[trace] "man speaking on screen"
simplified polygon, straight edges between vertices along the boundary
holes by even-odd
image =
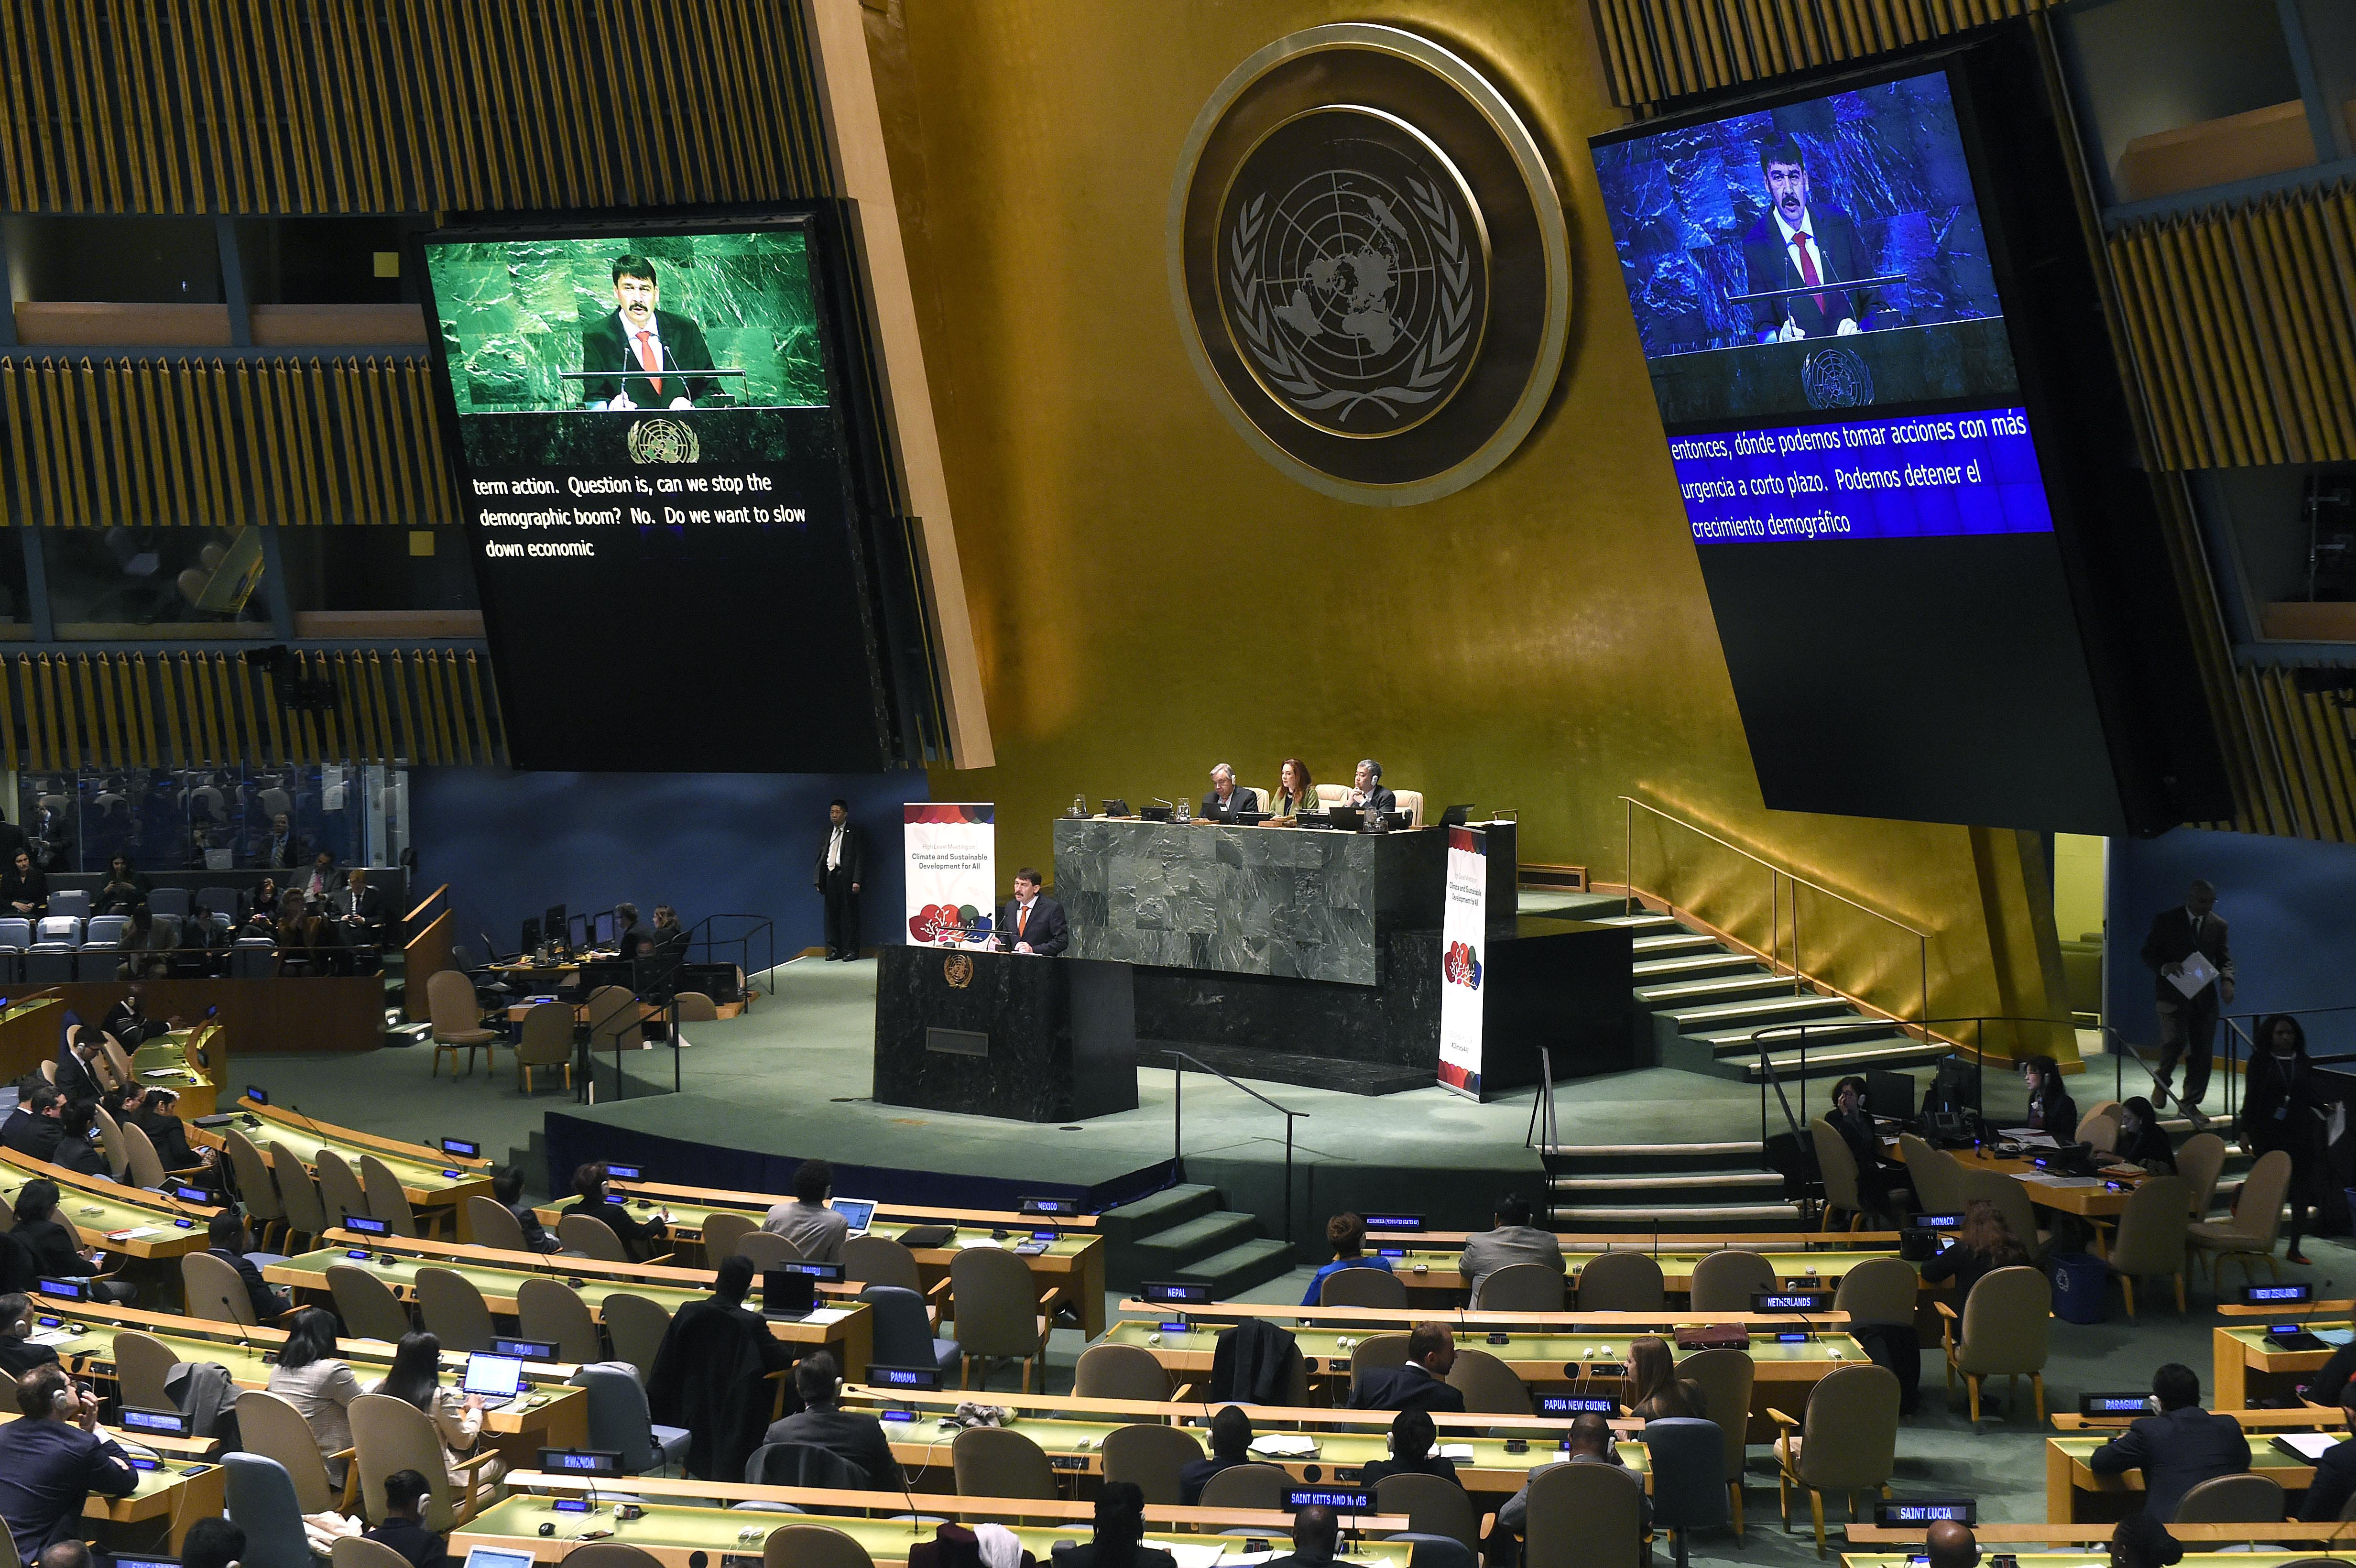
[[[1790,289],[1873,276],[1854,222],[1837,208],[1811,203],[1804,152],[1794,136],[1783,133],[1762,146],[1759,159],[1770,203],[1768,211],[1742,240],[1749,293]],[[1754,302],[1752,308],[1761,341],[1791,341],[1798,338],[1852,335],[1863,330],[1874,301],[1869,291],[1829,287]]]
[[[704,338],[695,320],[659,309],[659,286],[653,263],[646,258],[624,254],[611,264],[616,310],[583,328],[583,370],[628,372],[611,379],[583,381],[588,408],[624,411],[643,408],[691,409],[712,393],[712,379],[688,379],[676,372],[715,368]]]

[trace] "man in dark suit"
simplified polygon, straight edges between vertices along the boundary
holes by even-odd
[[[2209,1120],[2200,1109],[2210,1078],[2213,1038],[2222,1006],[2233,1000],[2234,976],[2225,922],[2214,912],[2216,891],[2207,880],[2194,880],[2182,906],[2163,911],[2156,917],[2140,952],[2143,963],[2154,969],[2162,1058],[2153,1100],[2164,1105],[2179,1060],[2187,1059],[2185,1085],[2177,1101],[2198,1128]],[[2175,982],[2196,953],[2216,972],[2216,977],[2187,997]]]
[[[2243,1473],[2250,1468],[2251,1451],[2242,1425],[2231,1417],[2205,1412],[2199,1407],[2199,1376],[2182,1364],[2169,1363],[2157,1370],[2151,1385],[2161,1413],[2135,1420],[2125,1433],[2097,1448],[2088,1458],[2089,1468],[2097,1476],[2117,1476],[2134,1467],[2142,1469],[2145,1489],[2145,1510],[2158,1523],[2171,1523],[2179,1500],[2195,1486],[2212,1477]]]
[[[1211,790],[1203,799],[1198,816],[1205,820],[1232,821],[1241,813],[1262,810],[1258,792],[1237,786],[1233,768],[1223,762],[1211,770]]]
[[[1006,951],[1046,956],[1060,955],[1069,944],[1066,918],[1058,901],[1042,895],[1043,878],[1037,869],[1025,867],[1016,873],[1013,898],[1001,907],[996,931],[999,947]]]
[[[302,847],[286,813],[274,815],[270,835],[263,842],[262,852],[264,865],[273,869],[294,869],[302,863]]]
[[[346,886],[330,896],[329,903],[343,928],[354,973],[372,973],[381,960],[379,955],[386,939],[387,912],[383,891],[368,884],[365,869],[354,869],[348,872]]]
[[[827,959],[847,961],[858,958],[861,949],[861,929],[858,901],[863,878],[864,832],[849,819],[847,801],[837,797],[829,807],[830,827],[818,855],[814,871],[814,884],[824,899]]]
[[[144,984],[134,983],[102,1017],[99,1027],[102,1032],[112,1037],[127,1051],[134,1051],[148,1040],[165,1034],[176,1026],[173,1021],[155,1019],[145,1012],[146,989]]]
[[[2337,1521],[2351,1497],[2356,1497],[2356,1438],[2350,1438],[2325,1451],[2315,1462],[2315,1473],[2299,1514],[2301,1521]],[[2351,1420],[2356,1422],[2356,1403],[2350,1400],[2351,1385],[2343,1384],[2339,1403]]]
[[[1433,1413],[1462,1413],[1466,1408],[1462,1392],[1444,1381],[1456,1356],[1449,1326],[1437,1320],[1416,1323],[1409,1332],[1407,1364],[1398,1369],[1371,1368],[1361,1373],[1352,1390],[1349,1406],[1359,1409],[1419,1409]]]
[[[35,1088],[23,1104],[0,1125],[0,1146],[42,1162],[52,1161],[63,1135],[62,1115],[66,1099],[54,1085],[44,1083]]]
[[[215,1215],[209,1227],[209,1253],[232,1268],[245,1287],[255,1323],[268,1323],[291,1309],[292,1303],[284,1292],[269,1287],[259,1269],[247,1254],[250,1242],[241,1217],[232,1209]]]
[[[1872,291],[1830,287],[1840,280],[1870,277],[1875,272],[1853,221],[1837,208],[1811,202],[1804,153],[1795,138],[1785,133],[1761,147],[1760,160],[1770,208],[1742,239],[1748,293],[1826,283],[1826,289],[1757,302],[1751,306],[1753,322],[1762,340],[1790,341],[1798,338],[1852,335],[1867,329],[1875,301]]]
[[[1311,1505],[1294,1512],[1290,1531],[1294,1550],[1290,1553],[1269,1560],[1264,1568],[1326,1568],[1334,1562],[1340,1530],[1339,1517],[1333,1509],[1323,1505]]]
[[[1362,759],[1355,769],[1353,790],[1347,801],[1348,805],[1387,814],[1397,810],[1395,793],[1381,784],[1383,768],[1376,760]]]
[[[794,1382],[804,1409],[768,1426],[764,1443],[800,1443],[822,1447],[865,1472],[870,1488],[898,1494],[904,1489],[903,1474],[878,1418],[864,1411],[843,1412],[839,1405],[841,1380],[832,1353],[820,1349],[807,1354],[795,1367]]]
[[[584,380],[584,396],[590,409],[690,409],[711,394],[716,384],[712,379],[679,377],[677,371],[713,368],[712,355],[698,324],[693,319],[658,309],[659,283],[651,261],[626,254],[613,261],[612,275],[616,305],[614,315],[598,318],[582,329],[584,371],[626,371],[630,374]]]

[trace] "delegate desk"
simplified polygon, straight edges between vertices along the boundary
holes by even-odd
[[[2139,1505],[2135,1497],[2145,1486],[2139,1469],[2111,1477],[2097,1477],[2086,1463],[2093,1451],[2126,1429],[2126,1421],[2089,1422],[2069,1412],[2055,1414],[2053,1424],[2069,1435],[2047,1438],[2046,1448],[2047,1513],[2049,1522],[2062,1524],[2114,1522]],[[2260,1411],[2220,1408],[2218,1413],[2230,1415],[2243,1424],[2250,1445],[2253,1472],[2273,1477],[2287,1494],[2302,1493],[2313,1480],[2312,1462],[2275,1444],[2274,1436],[2287,1432],[2325,1433],[2336,1438],[2347,1430],[2344,1411],[2308,1405],[2301,1409]],[[2287,1499],[2287,1509],[2295,1517],[2301,1504],[2296,1496]]]
[[[267,1326],[241,1329],[226,1323],[121,1307],[61,1302],[36,1296],[40,1320],[35,1341],[49,1345],[77,1373],[113,1381],[113,1340],[119,1330],[137,1330],[159,1339],[179,1360],[219,1362],[240,1388],[264,1388],[286,1331]],[[583,1446],[588,1440],[586,1392],[563,1384],[576,1368],[532,1362],[525,1374],[533,1390],[524,1406],[487,1412],[483,1427],[488,1440],[513,1464],[536,1464],[541,1446]],[[372,1388],[389,1371],[394,1347],[380,1341],[344,1338],[335,1353],[350,1365],[364,1388]],[[445,1381],[463,1373],[465,1354],[446,1350],[443,1357]]]
[[[187,1253],[204,1251],[209,1244],[207,1227],[219,1209],[187,1203],[172,1197],[73,1173],[11,1150],[0,1151],[0,1200],[12,1206],[27,1182],[47,1178],[59,1188],[61,1216],[72,1223],[85,1250],[112,1252],[139,1260],[175,1259]]]
[[[471,1240],[471,1221],[464,1200],[470,1196],[491,1197],[491,1177],[488,1160],[459,1158],[424,1146],[366,1134],[262,1104],[242,1096],[235,1104],[239,1130],[260,1147],[265,1160],[273,1160],[269,1145],[280,1146],[315,1174],[319,1150],[333,1150],[358,1172],[360,1157],[369,1155],[382,1161],[400,1181],[406,1198],[422,1221],[430,1221],[445,1215],[454,1221],[453,1233],[460,1242]],[[190,1141],[222,1147],[221,1129],[189,1125]]]
[[[228,1053],[223,1031],[217,1025],[208,1024],[185,1030],[175,1030],[145,1043],[130,1054],[140,1087],[169,1089],[178,1095],[175,1112],[184,1119],[214,1115],[218,1103],[218,1085],[227,1078]]]
[[[593,1531],[609,1532],[612,1542],[645,1550],[668,1568],[690,1568],[692,1558],[726,1563],[757,1562],[772,1531],[794,1526],[817,1526],[850,1535],[877,1565],[905,1563],[911,1544],[933,1540],[933,1524],[856,1516],[848,1509],[905,1511],[907,1502],[897,1494],[642,1477],[627,1480],[629,1496],[643,1499],[644,1512],[636,1520],[618,1519],[593,1482],[527,1470],[505,1478],[513,1494],[450,1532],[449,1550],[455,1559],[478,1545],[527,1553],[541,1562],[560,1563]],[[929,1495],[925,1505],[929,1515],[965,1521],[1004,1521],[1043,1568],[1051,1563],[1054,1542],[1089,1539],[1094,1504],[1046,1499],[1000,1499]],[[1282,1548],[1291,1519],[1280,1511],[1146,1506],[1147,1547],[1180,1541],[1195,1547],[1242,1550],[1246,1537],[1220,1537],[1221,1530],[1244,1529]],[[1369,1540],[1340,1561],[1370,1568],[1407,1568],[1412,1548]],[[809,1516],[693,1506],[673,1499],[774,1502],[839,1510]],[[1351,1523],[1370,1536],[1407,1530],[1404,1515],[1368,1515]],[[590,1500],[590,1512],[560,1511],[555,1506],[557,1499]],[[548,1537],[539,1533],[542,1523],[555,1526]]]
[[[511,1316],[518,1312],[518,1292],[525,1280],[554,1279],[575,1290],[599,1322],[608,1296],[641,1296],[675,1315],[681,1307],[712,1296],[713,1276],[710,1272],[648,1265],[615,1264],[584,1258],[516,1254],[470,1245],[364,1237],[332,1228],[323,1239],[334,1244],[263,1266],[265,1282],[329,1296],[327,1269],[340,1264],[366,1269],[403,1299],[413,1299],[417,1273],[431,1266],[449,1269],[477,1285],[491,1312]],[[823,1348],[832,1351],[848,1377],[862,1377],[872,1354],[873,1317],[866,1304],[835,1297],[800,1320],[768,1319],[773,1336],[806,1350]]]
[[[2105,1166],[2098,1175],[2080,1178],[2051,1176],[2039,1169],[2029,1157],[2004,1157],[1982,1148],[1948,1151],[1964,1169],[2010,1176],[2019,1182],[2033,1206],[2086,1220],[2115,1221],[2124,1210],[2135,1185],[2147,1174],[2138,1168]],[[1893,1139],[1884,1146],[1892,1158],[1903,1158],[1900,1147]]]
[[[2212,1383],[2216,1409],[2233,1411],[2248,1405],[2254,1398],[2289,1394],[2324,1366],[2332,1349],[2283,1350],[2265,1342],[2269,1322],[2303,1317],[2297,1309],[2276,1314],[2269,1319],[2217,1326],[2212,1329]],[[2333,1327],[2327,1318],[2321,1326]]]
[[[1810,1248],[1823,1239],[1812,1234],[1729,1237],[1678,1237],[1665,1249],[1630,1248],[1626,1235],[1560,1237],[1573,1288],[1585,1264],[1606,1251],[1643,1250],[1652,1256],[1663,1271],[1665,1290],[1669,1296],[1690,1295],[1692,1273],[1702,1258],[1716,1251],[1754,1251],[1766,1260],[1783,1284],[1795,1287],[1836,1288],[1850,1268],[1869,1260],[1897,1257],[1894,1232],[1887,1234],[1892,1245],[1878,1248],[1869,1244],[1884,1238],[1879,1232],[1837,1237],[1840,1244],[1820,1251]],[[1368,1256],[1382,1255],[1407,1287],[1410,1302],[1427,1305],[1458,1305],[1469,1297],[1470,1281],[1461,1271],[1462,1246],[1467,1233],[1459,1232],[1370,1233],[1364,1250]]]
[[[1001,1211],[964,1210],[880,1203],[871,1222],[871,1233],[895,1239],[915,1225],[940,1222],[955,1225],[955,1232],[944,1245],[912,1249],[927,1295],[948,1277],[956,1254],[965,1247],[993,1242],[993,1232],[1009,1232],[1008,1240],[1051,1229],[1058,1232],[1044,1253],[1023,1255],[1042,1292],[1057,1289],[1076,1309],[1085,1336],[1092,1339],[1106,1329],[1106,1245],[1092,1217],[1034,1218]],[[787,1200],[776,1195],[616,1180],[610,1186],[638,1217],[668,1211],[672,1241],[701,1245],[705,1220],[715,1213],[744,1214],[758,1223],[770,1207]],[[536,1207],[535,1214],[552,1235],[565,1206],[553,1202]]]
[[[168,1521],[165,1528],[168,1552],[178,1553],[188,1531],[198,1519],[221,1516],[225,1509],[225,1468],[216,1461],[219,1441],[130,1432],[102,1424],[99,1434],[122,1445],[139,1468],[134,1492],[121,1498],[92,1492],[87,1495],[82,1511],[84,1520],[128,1525],[161,1519]],[[153,1467],[140,1464],[142,1448],[155,1454]],[[15,1412],[0,1412],[0,1425],[20,1418]]]

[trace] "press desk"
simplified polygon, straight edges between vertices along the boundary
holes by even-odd
[[[328,1294],[327,1268],[337,1264],[364,1268],[405,1299],[413,1298],[416,1274],[427,1267],[447,1267],[475,1284],[493,1313],[515,1315],[519,1287],[529,1278],[552,1278],[573,1287],[600,1322],[606,1296],[626,1294],[650,1298],[670,1313],[712,1295],[711,1277],[696,1271],[640,1269],[599,1275],[593,1260],[549,1257],[544,1264],[507,1266],[468,1260],[494,1251],[469,1247],[432,1250],[395,1241],[369,1240],[367,1260],[350,1257],[363,1239],[331,1231],[342,1242],[264,1266],[265,1282]],[[862,1377],[872,1352],[873,1316],[865,1303],[850,1301],[819,1308],[801,1320],[769,1320],[770,1332],[779,1339],[810,1349],[824,1348],[834,1353],[846,1377]],[[649,1274],[680,1276],[686,1283],[658,1283]]]
[[[956,1253],[966,1245],[991,1243],[993,1230],[1006,1230],[1005,1245],[1028,1237],[1033,1230],[1063,1232],[1043,1253],[1023,1257],[1042,1290],[1059,1287],[1077,1309],[1082,1335],[1090,1340],[1102,1334],[1107,1325],[1104,1243],[1090,1221],[1028,1218],[999,1211],[878,1205],[871,1233],[894,1238],[914,1225],[936,1222],[955,1224],[958,1232],[946,1246],[912,1249],[926,1292],[948,1276]],[[770,1207],[788,1200],[773,1195],[616,1181],[613,1194],[626,1201],[635,1218],[668,1210],[672,1237],[701,1245],[705,1218],[714,1213],[747,1214],[757,1225]],[[535,1212],[552,1235],[566,1205],[553,1202],[537,1207]]]
[[[122,1497],[109,1497],[94,1491],[87,1495],[81,1516],[87,1520],[129,1524],[167,1518],[167,1550],[177,1555],[189,1529],[199,1519],[220,1516],[225,1510],[225,1469],[213,1456],[217,1442],[144,1433],[134,1434],[102,1424],[99,1434],[125,1446],[127,1453],[144,1447],[158,1456],[158,1468],[138,1470],[134,1492]],[[21,1418],[14,1412],[0,1412],[0,1425]]]
[[[841,1514],[785,1515],[682,1505],[670,1498],[783,1501],[803,1507],[906,1511],[906,1499],[891,1493],[632,1477],[627,1491],[644,1501],[644,1514],[635,1520],[619,1520],[607,1504],[598,1503],[594,1514],[558,1512],[548,1492],[568,1497],[592,1496],[591,1488],[576,1479],[527,1471],[506,1477],[514,1494],[451,1532],[448,1547],[455,1558],[477,1544],[530,1552],[541,1561],[558,1562],[577,1547],[585,1529],[611,1531],[611,1541],[648,1551],[669,1568],[689,1568],[690,1555],[701,1553],[723,1568],[733,1560],[757,1561],[770,1532],[795,1525],[817,1525],[851,1535],[878,1564],[905,1563],[910,1544],[933,1540],[935,1526]],[[1088,1539],[1094,1505],[1056,1499],[993,1499],[928,1495],[925,1510],[963,1521],[1005,1521],[1044,1568],[1056,1541]],[[1278,1511],[1148,1506],[1146,1542],[1175,1538],[1198,1545],[1219,1544],[1218,1531],[1238,1527],[1262,1534],[1280,1552],[1286,1547],[1291,1518]],[[1407,1568],[1409,1547],[1365,1541],[1347,1561],[1371,1567]],[[1357,1523],[1369,1535],[1406,1530],[1406,1516],[1375,1515]],[[537,1533],[542,1521],[558,1527],[550,1538]],[[1245,1537],[1226,1540],[1230,1550],[1241,1551]]]
[[[2058,1523],[2114,1521],[2131,1509],[2133,1494],[2144,1490],[2141,1471],[2133,1469],[2115,1477],[2097,1477],[2087,1466],[2087,1456],[2116,1433],[2099,1435],[2049,1436],[2046,1445],[2047,1509],[2049,1521]],[[2276,1480],[2286,1493],[2303,1493],[2313,1478],[2313,1465],[2276,1446],[2265,1433],[2250,1432],[2251,1470]],[[2294,1513],[2299,1505],[2293,1498],[2287,1505]]]
[[[372,1156],[383,1161],[400,1180],[411,1206],[421,1211],[450,1212],[454,1221],[453,1234],[460,1241],[471,1240],[471,1221],[464,1200],[470,1196],[491,1196],[491,1178],[487,1161],[446,1156],[423,1145],[386,1138],[334,1125],[274,1107],[262,1106],[241,1095],[232,1109],[248,1118],[240,1129],[261,1148],[265,1159],[272,1158],[268,1145],[279,1145],[306,1167],[315,1168],[319,1149],[332,1149],[352,1166],[357,1176],[360,1157]],[[189,1137],[219,1147],[224,1143],[218,1131],[190,1125]]]
[[[26,1184],[36,1179],[48,1179],[60,1189],[60,1215],[73,1224],[85,1249],[115,1253],[137,1259],[171,1259],[209,1247],[207,1225],[218,1211],[111,1181],[81,1176],[10,1150],[0,1150],[0,1199],[12,1205]],[[127,1231],[149,1233],[119,1236]]]
[[[218,1025],[208,1024],[183,1030],[172,1030],[144,1044],[131,1053],[132,1067],[141,1087],[170,1089],[179,1096],[176,1111],[183,1119],[213,1115],[218,1105],[218,1085],[227,1075],[226,1039]],[[198,1068],[193,1058],[201,1050],[211,1065]]]
[[[277,1349],[286,1338],[284,1330],[264,1326],[240,1330],[229,1324],[128,1307],[65,1303],[35,1296],[40,1316],[59,1317],[71,1337],[51,1342],[59,1358],[80,1374],[112,1378],[112,1345],[116,1332],[131,1328],[159,1339],[181,1360],[215,1361],[224,1367],[240,1388],[265,1388]],[[515,1464],[537,1464],[540,1446],[582,1446],[588,1440],[586,1391],[563,1385],[575,1369],[569,1366],[534,1364],[527,1372],[541,1403],[484,1413],[486,1436]],[[373,1387],[390,1370],[394,1347],[380,1341],[348,1338],[337,1341],[337,1356],[349,1364],[364,1388]],[[453,1350],[443,1355],[445,1379],[462,1374],[466,1357]]]
[[[2029,1157],[2003,1158],[1980,1148],[1948,1151],[1963,1168],[2010,1176],[2019,1182],[2033,1206],[2089,1220],[2115,1218],[2123,1211],[2136,1184],[2142,1179],[2146,1172],[2126,1168],[2104,1168],[2093,1178],[2065,1179],[2092,1181],[2088,1186],[2062,1186],[2044,1179]],[[1892,1157],[1903,1158],[1900,1147],[1894,1142],[1885,1146]],[[2122,1189],[2113,1190],[2105,1182],[2116,1180]]]

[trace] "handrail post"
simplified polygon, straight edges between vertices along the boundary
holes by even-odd
[[[1635,911],[1635,894],[1633,868],[1633,800],[1623,796],[1623,915],[1633,916]]]
[[[1297,1114],[1288,1111],[1286,1115],[1286,1134],[1284,1168],[1284,1240],[1289,1247],[1293,1242],[1293,1168],[1294,1123]]]
[[[1171,1065],[1173,1075],[1173,1172],[1182,1182],[1183,1179],[1183,1067],[1177,1051],[1172,1051],[1167,1052],[1172,1058]]]
[[[1918,936],[1919,991],[1920,1016],[1923,1043],[1927,1046],[1930,1040],[1930,1015],[1928,999],[1927,956],[1927,936]]]

